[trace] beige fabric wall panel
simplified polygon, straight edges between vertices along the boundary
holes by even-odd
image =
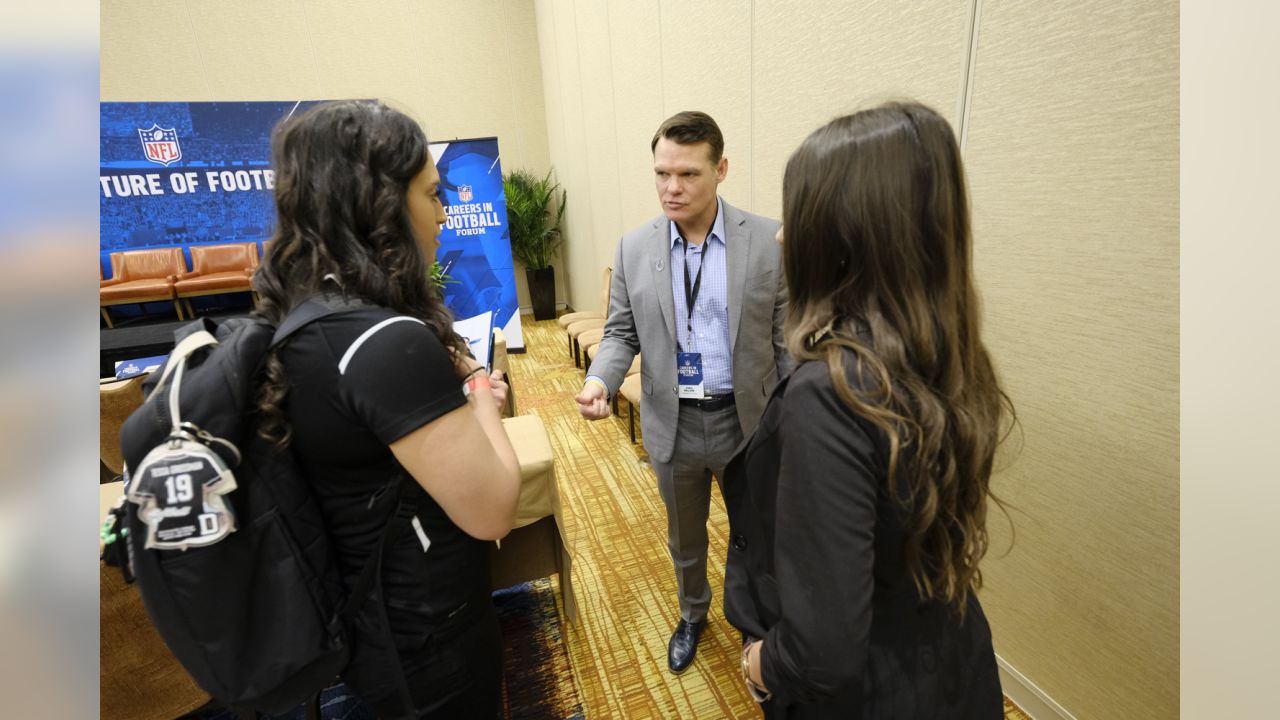
[[[984,566],[988,585],[982,594],[1002,657],[1078,718],[1176,717],[1178,710],[1179,525],[1178,321],[1178,13],[1160,0],[1123,3],[1089,0],[1069,5],[982,1],[966,156],[974,209],[975,267],[984,302],[987,340],[1020,417],[1025,438],[1021,452],[994,481],[994,490],[1015,505],[1016,543],[1007,555],[1010,531],[1000,514],[991,516],[992,550]]]
[[[810,132],[833,118],[887,99],[909,97],[931,105],[952,123],[962,88],[969,6],[968,0],[923,0],[919,2],[835,1],[797,3],[784,0],[755,0],[753,27],[753,176],[752,195],[756,212],[773,217],[781,217],[782,176],[788,156]]]
[[[547,138],[547,129],[538,37],[534,6],[529,0],[501,0],[498,4],[502,11],[504,33],[502,38],[503,48],[501,52],[503,67],[495,71],[510,80],[511,111],[501,116],[501,122],[508,127],[498,134],[503,140],[503,169],[525,168],[540,174],[545,173],[551,166]],[[447,97],[457,94],[446,90]]]
[[[560,79],[561,71],[553,10],[550,3],[540,0],[534,4],[539,62],[541,67],[544,114],[547,132],[548,154],[548,167],[554,167],[557,172],[557,180],[573,195],[572,185],[567,182],[564,155],[569,141],[566,137],[563,106],[561,100]],[[574,235],[567,210],[562,228],[564,249],[553,264],[557,280],[557,299],[564,298],[566,302],[572,303],[565,291],[569,274],[564,269],[567,249]],[[525,293],[520,296],[522,305],[528,300],[526,277],[519,261],[515,262],[518,291]],[[571,198],[569,208],[573,209],[574,204]]]
[[[585,139],[589,120],[585,114],[584,89],[577,10],[574,0],[551,0],[538,3],[539,42],[551,42],[549,47],[544,46],[543,60],[556,63],[555,94],[547,93],[548,127],[552,125],[551,105],[555,105],[560,137],[551,147],[551,159],[561,183],[568,193],[568,205],[565,215],[564,240],[561,256],[567,301],[576,308],[592,307],[592,302],[587,289],[597,287],[599,279],[591,279],[600,272],[593,239],[592,169]]]
[[[300,91],[323,92],[316,82],[315,51],[307,30],[307,11],[302,2],[263,3],[252,0],[224,0],[216,3],[185,2],[197,39],[209,98],[264,101],[308,97]],[[130,47],[136,51],[145,40]]]
[[[381,98],[403,110],[410,108],[433,141],[438,133],[443,97],[432,94],[433,79],[440,75],[432,60],[432,49],[421,42],[424,14],[413,6],[391,0],[377,0],[361,5],[360,12],[353,12],[350,5],[319,2],[297,3],[304,11],[304,24],[291,30],[308,42],[309,62],[298,70],[313,76],[312,84],[317,90],[310,98]]]
[[[606,262],[612,262],[617,240],[624,233],[661,213],[656,194],[650,142],[655,131],[667,115],[663,102],[663,77],[667,61],[662,50],[658,4],[649,2],[609,2],[608,6],[610,26],[611,64],[614,79],[613,99],[617,141],[617,187],[620,198],[621,218],[614,238],[599,239]]]
[[[185,3],[168,0],[150,0],[130,3],[103,2],[100,11],[100,96],[103,100],[126,101],[188,101],[192,96],[207,97],[209,93],[197,36]]]
[[[608,5],[597,0],[576,0],[576,29],[579,42],[579,70],[581,77],[582,106],[585,119],[583,141],[588,160],[589,194],[591,224],[588,235],[579,234],[576,240],[583,248],[582,256],[591,258],[591,263],[584,273],[582,264],[576,264],[570,280],[577,307],[596,309],[590,299],[599,297],[599,285],[602,269],[611,263],[616,242],[622,231],[620,196],[617,182],[619,145],[615,112],[610,40],[611,33]]]
[[[708,0],[661,0],[660,7],[664,118],[683,110],[701,110],[711,115],[720,127],[725,138],[725,156],[729,158],[728,174],[718,190],[727,202],[752,211],[750,196],[752,169],[752,128],[751,3]]]

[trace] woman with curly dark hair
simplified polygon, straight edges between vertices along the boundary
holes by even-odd
[[[381,599],[375,613],[362,612],[352,628],[352,659],[343,679],[383,718],[495,718],[501,691],[501,642],[489,588],[489,542],[504,536],[513,524],[520,482],[517,460],[499,419],[506,388],[499,375],[487,376],[454,332],[440,293],[428,281],[428,268],[438,248],[439,227],[445,220],[437,174],[423,131],[414,120],[380,103],[348,101],[321,104],[280,124],[273,139],[277,224],[271,248],[254,278],[258,314],[276,323],[306,300],[317,297],[341,310],[308,324],[269,356],[260,404],[263,435],[291,448],[318,497],[348,590],[375,552],[403,493],[413,505],[412,531],[401,532],[381,552]]]
[[[770,718],[1002,718],[1002,699],[988,624],[975,593],[981,583],[979,563],[987,548],[987,505],[995,449],[1012,413],[980,336],[978,303],[972,279],[969,213],[961,158],[951,128],[937,113],[921,105],[896,103],[837,119],[811,134],[791,156],[784,173],[783,228],[779,233],[790,296],[786,329],[787,346],[799,366],[776,390],[757,429],[726,470],[726,501],[732,529],[726,576],[726,616],[745,636],[742,665],[748,688]]]

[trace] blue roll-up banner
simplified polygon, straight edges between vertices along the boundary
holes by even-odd
[[[256,241],[270,239],[274,222],[274,173],[270,166],[271,131],[281,120],[316,104],[316,100],[281,102],[153,102],[101,103],[100,178],[100,261],[104,277],[110,277],[110,252],[155,247],[183,247],[190,268],[189,245]],[[448,221],[442,231],[438,258],[451,280],[445,287],[446,304],[458,320],[472,320],[488,314],[491,326],[503,329],[510,349],[524,348],[515,282],[497,137],[433,142],[429,148],[441,176]]]

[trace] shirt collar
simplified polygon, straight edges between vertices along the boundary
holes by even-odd
[[[707,240],[714,238],[723,244],[725,236],[725,228],[724,221],[723,204],[717,196],[717,213]],[[670,248],[674,248],[682,239],[675,221],[669,221]]]

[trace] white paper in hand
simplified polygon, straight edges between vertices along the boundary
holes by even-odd
[[[475,359],[487,369],[491,371],[492,341],[492,327],[493,313],[489,311],[469,318],[455,321],[452,328],[468,342],[469,347]]]

